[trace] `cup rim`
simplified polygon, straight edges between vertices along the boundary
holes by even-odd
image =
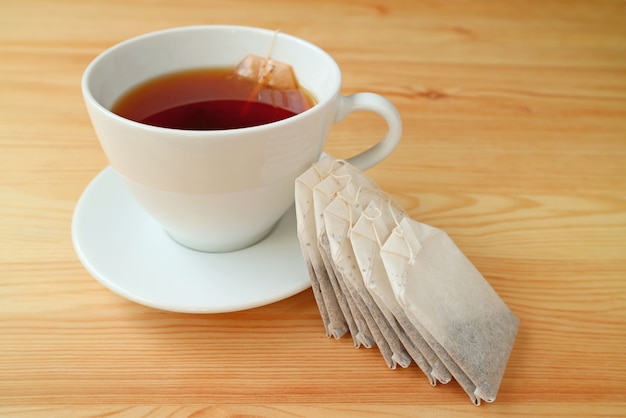
[[[152,37],[167,35],[172,33],[190,31],[241,31],[256,32],[265,35],[274,35],[277,31],[264,28],[240,25],[190,25],[168,28],[141,34],[124,40],[113,45],[102,51],[88,64],[83,73],[81,81],[81,87],[84,99],[101,112],[119,121],[141,129],[159,133],[168,133],[195,138],[199,137],[235,135],[256,131],[261,132],[265,130],[277,128],[283,125],[294,123],[314,113],[320,112],[340,91],[341,83],[341,72],[337,63],[326,51],[312,43],[296,36],[281,31],[277,33],[278,37],[285,38],[297,43],[301,43],[327,58],[332,65],[337,75],[336,84],[332,89],[335,93],[326,96],[312,107],[300,113],[285,119],[255,126],[221,130],[188,130],[155,126],[135,121],[116,114],[99,102],[92,93],[89,87],[89,81],[93,71],[101,61],[105,60],[107,56],[116,50]]]

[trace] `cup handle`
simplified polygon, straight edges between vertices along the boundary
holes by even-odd
[[[334,120],[336,122],[340,122],[350,113],[363,110],[372,111],[383,117],[387,123],[388,129],[386,136],[380,141],[368,149],[354,156],[347,159],[347,161],[359,169],[364,170],[370,168],[379,163],[392,153],[398,144],[400,140],[402,132],[402,122],[399,113],[393,104],[385,98],[375,93],[362,92],[347,96],[340,96]]]

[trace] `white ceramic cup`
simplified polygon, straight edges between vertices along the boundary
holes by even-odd
[[[242,249],[262,239],[294,202],[294,179],[320,158],[331,126],[353,111],[362,110],[374,111],[386,120],[389,129],[384,139],[348,161],[365,170],[380,162],[393,151],[400,139],[402,126],[398,112],[388,99],[367,92],[344,97],[340,94],[341,72],[335,61],[324,51],[310,43],[286,34],[258,28],[234,26],[190,26],[158,31],[127,40],[103,52],[90,63],[83,75],[82,90],[90,118],[105,154],[135,199],[180,244],[199,251],[218,252]],[[248,54],[266,56],[274,36],[271,59],[291,64],[301,86],[312,93],[317,102],[311,109],[287,119],[254,127],[227,130],[199,131],[162,128],[135,122],[112,113],[110,109],[119,97],[137,84],[158,76],[187,69],[234,66]]]

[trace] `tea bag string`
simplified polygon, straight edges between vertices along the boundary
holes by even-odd
[[[274,66],[271,63],[271,57],[278,34],[280,31],[280,29],[275,30],[271,39],[267,54],[264,60],[263,66],[269,67],[266,72],[260,72],[259,86],[263,85],[268,77],[269,77],[274,70]]]
[[[329,174],[334,172],[335,168],[336,165],[341,164],[342,167],[346,162],[345,160],[333,160],[328,170],[328,172],[322,172],[319,167],[319,162],[313,164],[313,167],[317,173],[320,178],[324,178],[328,176]]]
[[[341,186],[342,184],[340,180],[342,179],[346,179],[347,177],[347,181],[344,187],[349,187],[352,181],[352,176],[349,174],[342,174],[336,175],[338,174],[332,172],[328,174],[330,175],[329,176],[334,179],[338,186]],[[338,189],[340,190],[335,191],[335,195],[339,195],[342,189]]]
[[[373,207],[375,208],[371,208],[376,212],[373,216],[368,215],[366,211],[363,212],[363,216],[370,222],[370,226],[377,242],[379,247],[382,247],[383,244],[380,238],[377,230],[373,222],[382,216],[382,212],[377,207]]]
[[[344,174],[338,174],[335,172],[336,168],[335,169],[336,164],[345,164],[345,161],[341,160],[334,160],[331,164],[328,175],[329,176],[334,179],[338,186],[341,186],[342,184],[339,179],[348,179],[346,183],[341,189],[347,188],[351,185],[352,181],[352,175],[348,173]],[[335,196],[339,195],[341,188],[335,192]]]
[[[387,209],[391,216],[393,220],[396,225],[396,227],[400,227],[400,222],[396,216],[392,205],[393,204],[392,200],[390,196],[388,196],[386,201],[387,207]]]
[[[352,180],[352,176],[350,176],[350,180],[344,189],[336,191],[336,196],[340,198],[347,203],[349,212],[349,223],[350,221],[349,231],[354,227],[355,221],[353,211],[353,207],[357,206],[362,193],[367,192],[380,193],[380,189],[367,185],[359,185],[355,193],[351,196],[347,196],[342,191],[347,189],[348,186]],[[380,212],[376,207],[376,209],[380,214]]]
[[[352,199],[348,196],[347,196],[339,190],[336,192],[336,196],[343,200],[347,205],[348,208],[349,222],[348,232],[352,230],[354,224],[353,213],[353,207],[358,203],[358,199],[363,187],[360,185],[357,190]],[[352,176],[348,174],[340,177],[348,176],[350,178],[346,186],[346,189],[352,181]]]
[[[391,201],[390,199],[387,201],[389,213],[390,212],[396,226],[393,230],[392,233],[401,238],[404,242],[409,252],[409,258],[408,262],[410,266],[416,263],[415,254],[412,247],[407,239],[404,234],[404,231],[393,211],[391,205]]]

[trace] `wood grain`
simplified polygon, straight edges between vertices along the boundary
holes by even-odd
[[[2,1],[0,28],[0,415],[16,417],[83,416],[141,417],[168,416],[238,417],[351,416],[375,417],[452,416],[626,416],[626,38],[626,3],[622,1],[378,1],[194,0],[128,2],[120,0],[87,2],[27,0],[19,2]],[[310,290],[270,305],[245,311],[218,315],[188,315],[160,311],[134,304],[106,290],[85,271],[74,253],[69,229],[75,203],[88,182],[107,164],[85,112],[79,82],[85,66],[102,50],[129,37],[170,26],[225,23],[277,28],[312,41],[329,52],[343,69],[343,94],[369,90],[385,95],[398,107],[404,122],[403,140],[394,154],[368,173],[416,219],[446,230],[521,320],[520,330],[496,402],[475,408],[456,383],[431,387],[417,368],[390,371],[376,350],[354,349],[349,339],[327,340]],[[386,131],[382,121],[366,112],[352,115],[333,127],[326,150],[341,159],[375,142]]]

